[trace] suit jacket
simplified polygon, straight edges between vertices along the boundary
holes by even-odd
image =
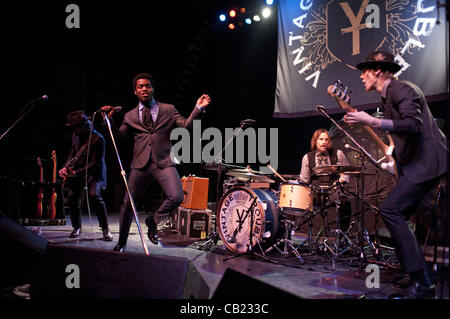
[[[125,114],[124,119],[119,129],[120,136],[130,136],[134,139],[133,156],[131,164],[131,169],[140,169],[147,165],[150,159],[160,168],[171,166],[176,166],[170,157],[170,153],[172,146],[170,139],[171,131],[176,127],[191,128],[194,119],[200,118],[203,112],[195,107],[188,119],[184,118],[173,105],[164,103],[157,102],[159,106],[157,118],[151,130],[148,130],[142,123],[139,117],[139,105],[134,108]]]
[[[444,174],[448,168],[448,146],[446,137],[437,126],[430,111],[423,93],[419,87],[408,81],[404,81],[392,80],[387,88],[384,114],[385,118],[392,119],[395,128],[390,132],[395,143],[394,156],[398,167],[401,171],[411,182],[418,183],[427,181]]]

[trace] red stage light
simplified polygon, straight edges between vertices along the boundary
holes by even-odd
[[[236,11],[234,10],[230,10],[229,12],[229,16],[233,18],[236,16]]]
[[[232,23],[231,23],[228,25],[229,29],[233,30],[234,28],[235,30],[235,25]]]

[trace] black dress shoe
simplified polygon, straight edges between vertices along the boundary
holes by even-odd
[[[145,220],[145,224],[146,224],[148,228],[148,232],[147,234],[149,239],[152,243],[156,245],[158,244],[157,227],[157,226],[153,218],[153,216],[148,216]]]
[[[102,230],[103,234],[103,239],[106,241],[112,241],[113,239],[113,237],[110,232],[109,229],[104,229]]]
[[[417,284],[419,283],[415,283],[411,285],[406,289],[405,289],[403,293],[395,293],[389,296],[389,299],[434,299],[435,297],[435,285],[428,286]]]
[[[123,246],[119,244],[118,244],[112,249],[115,251],[124,252],[125,250],[125,246]]]
[[[81,232],[81,228],[74,228],[74,229],[69,236],[69,238],[75,238],[80,236],[82,231]]]

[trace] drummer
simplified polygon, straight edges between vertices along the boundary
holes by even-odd
[[[349,163],[345,155],[341,150],[332,148],[332,143],[328,131],[322,128],[315,131],[311,139],[311,151],[303,156],[300,175],[300,182],[313,185],[324,189],[328,188],[338,181],[343,184],[348,183],[350,178],[350,175],[332,173],[330,172],[323,172],[316,174],[314,169],[318,167],[336,165],[345,166],[349,166]],[[340,212],[342,222],[341,229],[345,231],[345,227],[349,222],[349,216],[351,216],[351,206],[346,197],[342,194],[340,198],[342,203]],[[329,197],[327,205],[335,200],[336,197],[334,189],[331,188],[328,192],[329,196],[332,192],[334,196]]]

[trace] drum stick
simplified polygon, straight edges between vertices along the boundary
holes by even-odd
[[[286,180],[280,175],[268,164],[267,163],[267,167],[274,172],[277,176],[283,180],[283,182],[287,183],[286,182]]]

